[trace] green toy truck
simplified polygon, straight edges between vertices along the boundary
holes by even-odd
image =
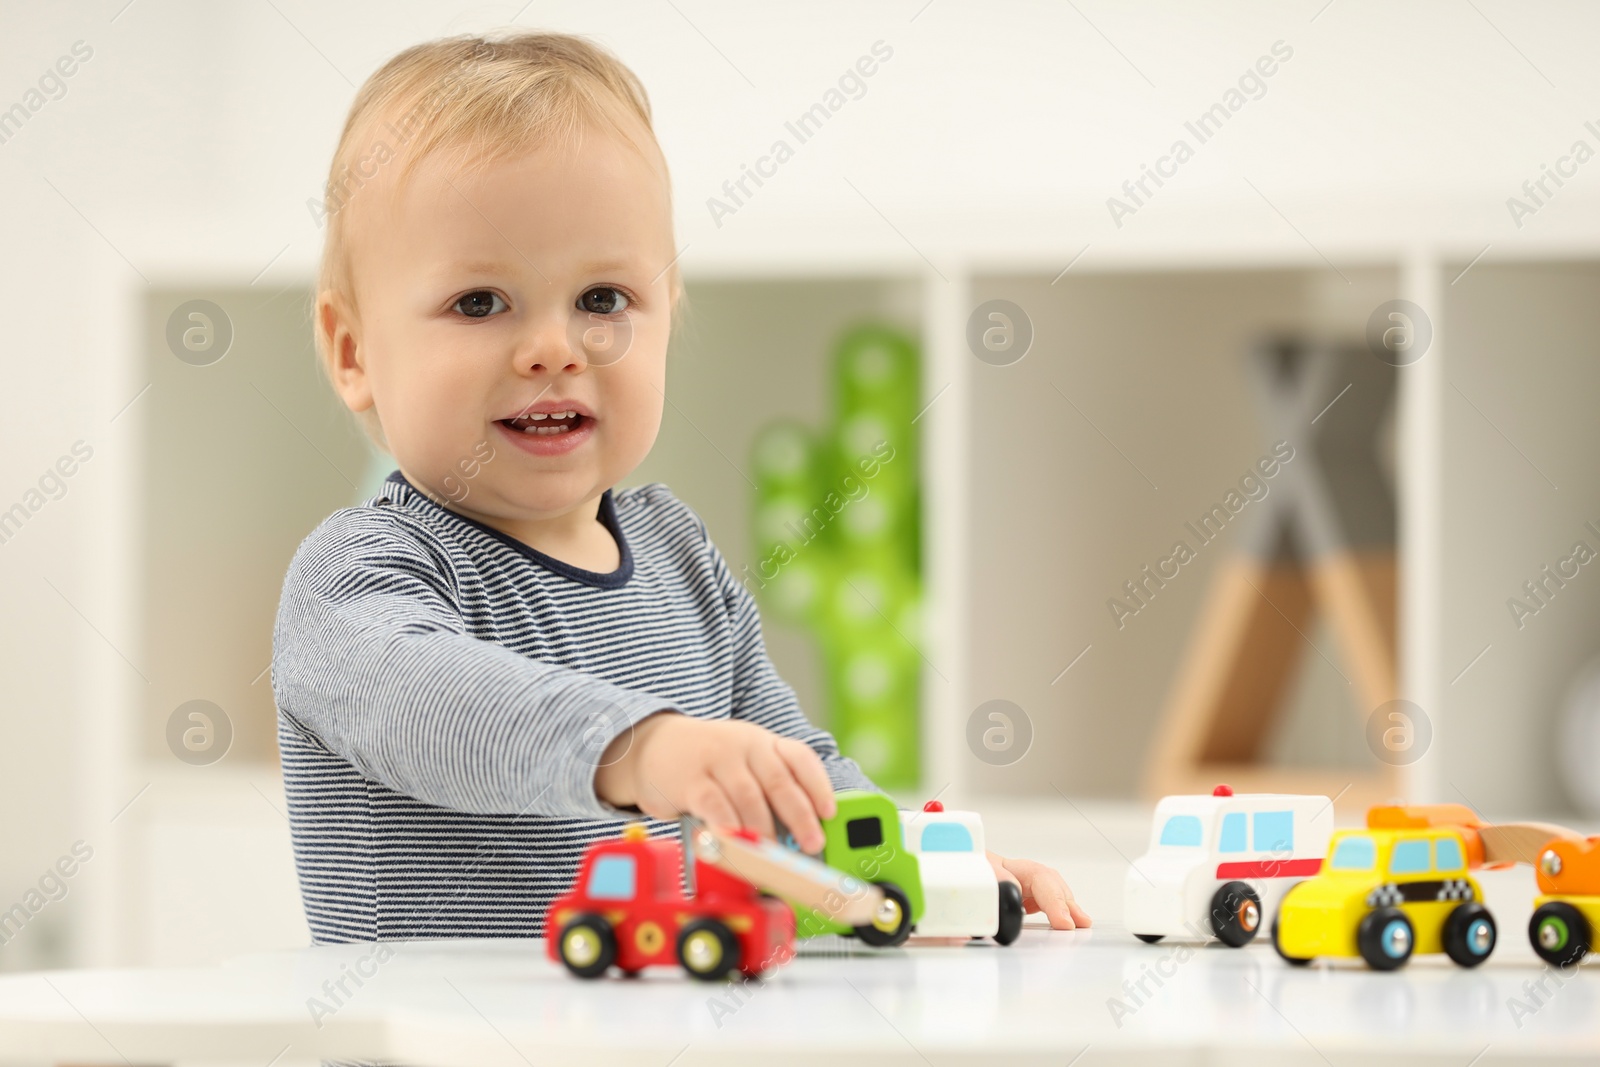
[[[828,934],[855,935],[870,946],[887,947],[903,944],[924,912],[924,897],[918,857],[905,847],[900,813],[888,795],[862,790],[846,790],[836,793],[837,815],[822,822],[826,842],[820,859],[829,866],[883,889],[884,902],[870,923],[855,927],[844,926],[814,909],[796,906],[796,937],[807,938]]]

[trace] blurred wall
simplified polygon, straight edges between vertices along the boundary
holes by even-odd
[[[1600,569],[1574,549],[1582,541],[1594,560],[1600,551],[1600,497],[1595,476],[1600,427],[1594,415],[1600,380],[1600,266],[1479,266],[1464,276],[1448,297],[1452,366],[1446,412],[1446,449],[1452,458],[1445,490],[1445,611],[1454,621],[1444,646],[1452,680],[1447,688],[1444,765],[1451,798],[1488,810],[1559,810],[1569,801],[1560,782],[1556,716],[1577,671],[1600,654]]]
[[[1035,751],[1013,765],[976,767],[974,783],[993,791],[1053,796],[1053,792],[1127,794],[1143,773],[1147,749],[1219,564],[1242,549],[1243,527],[1256,516],[1243,512],[1132,617],[1117,618],[1106,604],[1181,539],[1196,543],[1185,527],[1221,498],[1277,440],[1259,412],[1247,354],[1260,338],[1278,333],[1345,340],[1359,338],[1369,311],[1395,288],[1392,271],[1348,269],[1349,284],[1313,271],[1177,273],[982,279],[973,300],[1010,299],[1027,312],[1036,333],[1032,350],[1014,366],[978,367],[974,384],[971,638],[974,702],[1011,699],[1033,722]],[[1341,670],[1338,641],[1325,628],[1298,645],[1298,682],[1266,748],[1282,761],[1315,766],[1375,767],[1361,739],[1365,714]],[[1372,446],[1387,458],[1383,439]]]
[[[144,431],[143,509],[138,574],[139,633],[132,654],[147,677],[137,751],[152,763],[170,760],[169,719],[188,700],[208,700],[229,723],[227,760],[277,764],[276,713],[269,670],[273,628],[284,572],[304,536],[333,510],[359,500],[370,448],[364,435],[316,365],[307,319],[308,291],[297,286],[274,295],[238,289],[156,290],[146,306],[144,373],[151,384],[137,423]],[[208,300],[223,312],[234,335],[225,356],[198,366],[173,358],[166,335],[168,321],[191,300]]]
[[[918,289],[913,282],[879,278],[836,280],[710,280],[690,283],[669,353],[666,408],[655,448],[626,483],[667,482],[678,496],[692,504],[736,575],[758,562],[753,550],[752,449],[759,431],[777,419],[793,419],[821,429],[833,418],[830,364],[834,345],[843,331],[862,321],[887,322],[915,337],[919,334]],[[812,634],[799,627],[764,618],[763,634],[771,656],[812,721],[827,726],[822,659]]]

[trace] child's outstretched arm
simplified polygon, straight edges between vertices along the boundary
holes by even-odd
[[[343,757],[369,778],[428,803],[470,812],[616,818],[625,815],[596,795],[593,779],[605,745],[639,721],[664,710],[683,710],[668,698],[612,684],[591,674],[535,660],[467,632],[458,603],[452,566],[444,550],[402,517],[368,509],[349,509],[336,513],[308,537],[288,570],[274,630],[272,683],[278,708],[289,724]]]

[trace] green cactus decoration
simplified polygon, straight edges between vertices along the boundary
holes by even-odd
[[[834,422],[820,433],[789,419],[768,424],[757,436],[752,459],[757,481],[754,520],[757,562],[744,576],[768,615],[805,626],[820,643],[826,675],[827,723],[845,751],[883,788],[915,788],[919,779],[920,580],[919,464],[915,425],[920,395],[919,351],[913,339],[887,326],[868,324],[849,329],[836,344],[833,363]]]

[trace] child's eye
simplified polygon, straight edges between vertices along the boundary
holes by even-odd
[[[630,304],[629,298],[618,288],[607,286],[598,286],[584,292],[577,303],[581,310],[595,314],[607,315],[616,314],[626,309]]]
[[[504,300],[496,293],[486,290],[481,290],[466,294],[457,300],[454,306],[455,310],[467,317],[482,318],[506,310],[507,306]]]

